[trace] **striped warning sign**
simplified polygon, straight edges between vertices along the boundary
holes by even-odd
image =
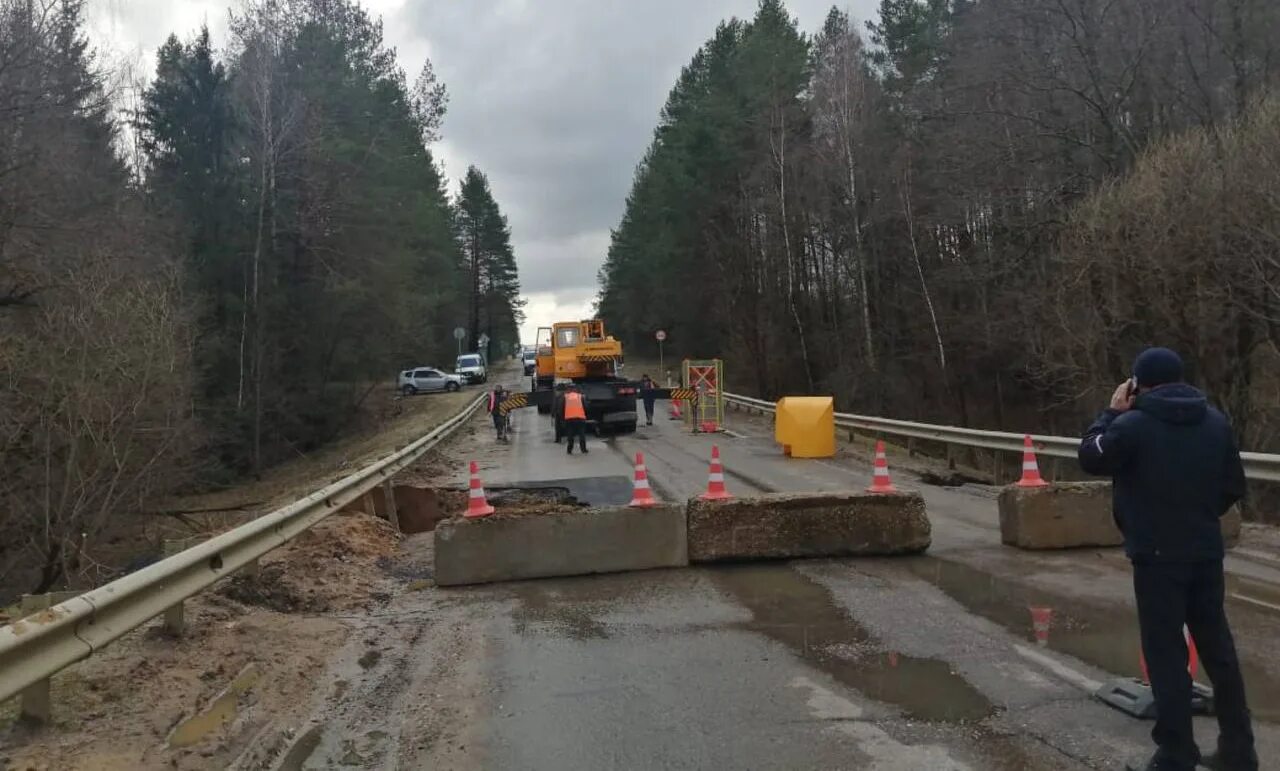
[[[674,400],[694,400],[698,395],[696,390],[691,388],[677,388],[675,389],[670,389],[670,398]]]
[[[503,401],[499,406],[499,411],[501,415],[505,416],[512,410],[526,407],[528,403],[528,394],[524,393],[512,395]]]
[[[588,355],[582,355],[578,357],[580,361],[593,363],[600,362],[609,362],[614,360],[617,356],[610,354],[592,354]]]

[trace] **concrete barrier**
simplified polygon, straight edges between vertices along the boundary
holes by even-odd
[[[480,519],[450,518],[439,523],[434,532],[435,581],[440,587],[535,578],[617,572],[688,565],[685,512],[680,506],[661,506],[648,509],[608,508],[519,515],[498,514]]]
[[[688,553],[691,562],[769,558],[891,555],[921,553],[931,544],[931,527],[922,497],[917,493],[882,495],[856,493],[788,494],[784,493],[721,501],[690,500],[688,507]]]
[[[1111,483],[1103,481],[1089,482],[1063,482],[1040,488],[1005,487],[1000,493],[998,503],[1002,543],[1023,549],[1032,550],[1117,546],[1123,544],[1123,538],[1113,519]],[[1229,548],[1238,544],[1241,528],[1241,515],[1237,508],[1222,518],[1223,535]]]

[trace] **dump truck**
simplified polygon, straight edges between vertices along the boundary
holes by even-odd
[[[538,329],[536,370],[532,378],[531,391],[541,413],[551,412],[555,391],[570,382],[579,387],[587,401],[587,418],[598,435],[607,432],[627,433],[635,431],[637,424],[637,399],[640,384],[625,379],[620,372],[623,362],[623,354],[621,342],[606,334],[604,323],[600,318],[575,322],[561,322]],[[557,416],[557,438],[563,433]]]

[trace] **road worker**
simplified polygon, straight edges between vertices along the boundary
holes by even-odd
[[[585,396],[576,385],[570,385],[565,392],[562,417],[568,442],[566,454],[573,455],[574,440],[576,436],[582,453],[586,453],[587,401]]]
[[[1193,771],[1199,763],[1217,771],[1257,771],[1259,765],[1240,665],[1224,606],[1224,543],[1219,519],[1244,495],[1246,481],[1240,454],[1226,417],[1208,403],[1204,393],[1183,382],[1183,363],[1176,353],[1166,348],[1149,348],[1136,357],[1131,378],[1117,388],[1108,407],[1088,429],[1079,447],[1079,460],[1084,471],[1113,478],[1114,515],[1132,565],[1140,634],[1157,715],[1152,735],[1158,749],[1142,770]],[[1189,631],[1214,689],[1215,710],[1220,731],[1216,752],[1202,759],[1192,731],[1192,685],[1184,627]]]
[[[644,408],[647,426],[652,426],[656,395],[655,391],[656,385],[652,379],[648,374],[644,374],[641,380],[640,393]]]
[[[506,442],[507,416],[502,413],[500,406],[509,395],[504,386],[499,384],[495,386],[489,397],[489,409],[496,433],[497,441]]]

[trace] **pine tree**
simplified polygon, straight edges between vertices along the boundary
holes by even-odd
[[[465,257],[469,289],[469,350],[478,351],[478,339],[482,333],[489,338],[485,353],[491,360],[494,351],[508,351],[519,341],[518,328],[521,319],[518,276],[508,223],[492,194],[487,177],[472,165],[461,184],[456,207],[459,237]]]

